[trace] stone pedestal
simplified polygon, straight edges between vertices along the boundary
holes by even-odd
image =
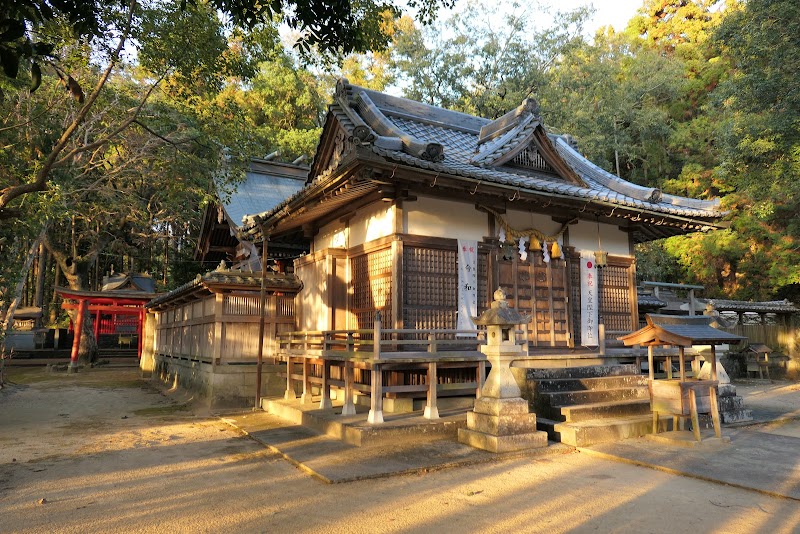
[[[547,436],[546,432],[536,430],[536,414],[529,413],[527,401],[521,398],[511,398],[505,399],[482,397],[475,401],[475,409],[467,413],[467,428],[459,429],[458,436],[459,442],[478,448],[494,452],[508,452],[547,446]]]

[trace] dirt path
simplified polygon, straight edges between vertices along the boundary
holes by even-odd
[[[137,378],[137,370],[93,370],[75,375],[47,375],[40,369],[11,375],[16,385],[0,391],[0,532],[620,532],[800,532],[800,503],[596,458],[579,453],[517,459],[411,475],[334,485],[320,483],[214,417],[195,409],[176,393],[161,392]]]

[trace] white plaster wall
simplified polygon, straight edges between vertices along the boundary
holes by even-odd
[[[630,247],[628,234],[615,225],[608,224],[604,224],[601,216],[600,225],[600,242],[602,249],[616,256],[632,256]],[[580,220],[576,225],[569,226],[569,244],[580,250],[589,250],[594,251],[598,250],[598,227],[596,222]]]
[[[427,197],[418,197],[418,200],[404,203],[404,232],[409,234],[456,239],[468,239],[480,241],[488,234],[488,214],[476,210],[473,204],[445,200]]]
[[[324,250],[328,248],[347,248],[348,236],[348,230],[345,224],[336,221],[321,228],[314,238],[314,251]]]
[[[321,228],[314,239],[314,251],[324,250],[328,248],[342,248],[347,249],[394,233],[395,208],[393,204],[387,203],[378,203],[359,211],[349,220],[349,225],[336,221]]]
[[[327,310],[326,297],[328,291],[327,282],[326,263],[324,257],[318,261],[298,260],[295,264],[295,273],[303,282],[303,287],[296,297],[297,324],[300,329],[310,331],[330,329]]]
[[[377,203],[357,212],[356,216],[350,220],[350,232],[348,248],[356,246],[372,241],[376,239],[394,234],[395,208],[393,204],[389,203]]]

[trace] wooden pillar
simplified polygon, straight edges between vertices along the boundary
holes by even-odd
[[[319,407],[321,409],[328,409],[332,408],[332,404],[330,396],[330,370],[331,362],[328,360],[323,360],[322,367],[322,396]]]
[[[375,315],[373,338],[373,358],[371,374],[371,389],[370,410],[368,416],[368,423],[373,424],[384,423],[382,411],[383,400],[382,367],[380,363],[381,343],[381,315],[379,310]]]
[[[286,390],[284,396],[285,400],[294,400],[296,397],[292,384],[292,357],[288,354],[286,359],[287,365],[287,374],[286,372],[287,379],[287,383]]]
[[[680,357],[679,367],[680,379],[682,382],[686,380],[685,363],[685,350],[683,346],[679,346],[679,359]]]
[[[373,362],[371,373],[371,390],[370,409],[367,420],[368,424],[380,424],[384,422],[382,410],[383,401],[382,366],[379,362]]]
[[[83,324],[87,306],[87,302],[85,299],[81,299],[79,303],[74,331],[74,337],[69,368],[69,372],[76,372],[79,353],[80,342],[82,335]]]
[[[428,383],[427,398],[427,404],[424,410],[423,417],[427,419],[438,419],[439,415],[437,401],[437,386],[438,382],[437,373],[437,363],[432,361],[428,363],[427,379]]]
[[[259,298],[259,308],[260,312],[257,356],[256,379],[255,407],[260,409],[260,404],[262,380],[263,351],[265,332],[266,308],[266,286],[267,264],[267,258],[269,234],[265,234],[262,225],[261,230],[262,236],[261,271],[261,278]]]
[[[353,400],[353,361],[349,359],[344,361],[344,371],[345,393],[344,404],[342,408],[342,415],[344,416],[355,415],[356,412]],[[348,334],[349,338],[352,334]]]
[[[302,360],[303,386],[301,398],[301,404],[312,404],[312,396],[310,386],[310,363],[309,359],[306,354]]]

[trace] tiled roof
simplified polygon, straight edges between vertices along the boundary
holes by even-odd
[[[220,271],[216,270],[205,273],[169,292],[158,296],[147,303],[146,308],[153,308],[161,306],[186,295],[192,293],[198,289],[216,286],[237,286],[241,288],[252,289],[260,288],[261,282],[261,277],[260,273],[231,270]],[[301,286],[299,279],[293,275],[277,274],[268,274],[266,284],[270,291],[278,289],[285,290],[298,290]]]
[[[273,162],[256,166],[246,173],[246,177],[229,196],[222,195],[222,204],[229,221],[237,226],[241,226],[244,217],[272,210],[285,200],[300,191],[304,186],[308,168]]]
[[[531,144],[533,131],[543,131],[537,107],[527,102],[503,118],[493,121],[362,88],[340,80],[329,116],[336,119],[354,144],[369,147],[375,154],[393,162],[465,179],[465,187],[473,188],[483,183],[516,188],[525,193],[546,195],[583,202],[601,203],[609,207],[618,206],[628,211],[677,217],[694,220],[694,229],[713,223],[724,215],[717,201],[698,200],[663,194],[660,190],[630,183],[594,165],[572,148],[566,139],[546,135],[540,136],[538,142],[547,144],[547,157],[556,159],[561,168],[574,172],[574,179],[566,180],[543,169],[507,167],[501,163]],[[273,217],[294,200],[311,191],[316,183],[312,182],[291,197],[270,207],[260,203],[260,215],[265,218]],[[481,139],[481,130],[488,130],[485,140]]]
[[[717,311],[753,312],[770,313],[798,313],[800,310],[791,302],[787,300],[754,302],[713,299],[711,300],[703,300],[702,303],[711,303]]]

